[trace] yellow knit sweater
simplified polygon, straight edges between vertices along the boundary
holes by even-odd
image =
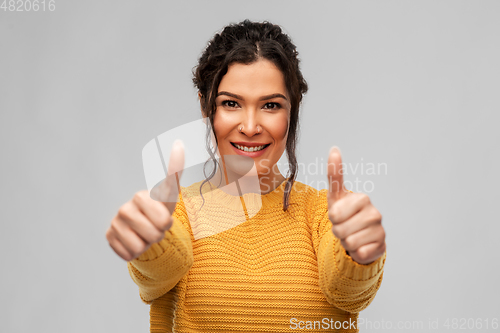
[[[328,218],[327,190],[319,191],[298,181],[294,183],[290,197],[290,208],[283,212],[283,192],[286,181],[266,195],[247,193],[242,197],[230,195],[219,189],[209,193],[215,200],[206,200],[205,205],[219,203],[215,214],[220,221],[233,220],[242,206],[248,210],[261,201],[262,206],[258,213],[231,228],[202,238],[193,236],[191,224],[204,222],[188,221],[204,200],[198,195],[201,182],[182,189],[182,194],[173,215],[174,223],[161,242],[155,244],[138,258],[127,263],[130,275],[138,286],[141,300],[150,305],[150,332],[292,332],[304,329],[308,332],[327,332],[343,326],[343,332],[358,332],[355,323],[359,312],[367,307],[374,298],[382,280],[385,254],[370,265],[360,265],[351,259],[331,231],[331,223]]]

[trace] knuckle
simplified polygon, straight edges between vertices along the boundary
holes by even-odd
[[[130,216],[131,212],[131,206],[129,202],[127,202],[119,208],[118,213],[118,217],[123,218],[127,218]]]
[[[333,235],[339,239],[341,239],[339,234],[338,227],[334,225],[331,229],[333,234],[335,234]]]
[[[152,244],[153,242],[154,237],[150,231],[149,232],[149,229],[147,233],[141,233],[139,237],[141,238],[141,243],[148,245]],[[138,246],[134,249],[141,251],[140,246]]]
[[[382,228],[381,233],[381,237],[380,237],[383,241],[385,246],[385,243],[386,233],[384,228]]]
[[[127,252],[120,254],[120,257],[124,258],[122,259],[126,261],[131,261],[135,259],[134,255],[130,253],[127,250]]]
[[[106,238],[109,244],[110,242],[111,244],[112,240],[113,237],[112,236],[113,232],[111,227],[109,228],[108,228],[105,234]]]
[[[332,210],[330,209],[328,213],[329,220],[333,223],[331,224],[335,223],[334,215]]]
[[[378,221],[381,221],[382,219],[382,215],[378,209],[373,206],[372,207],[372,211],[371,213],[374,219]]]
[[[366,248],[362,248],[357,251],[357,253],[358,257],[363,261],[368,261],[366,260],[370,259],[371,254],[369,252]]]
[[[173,221],[171,216],[169,214],[167,217],[160,222],[160,226],[161,230],[165,230],[165,231],[169,230],[172,225]]]
[[[342,240],[346,238],[347,235],[346,234],[345,227],[344,229],[341,225],[337,225],[332,227],[332,230],[334,234],[337,238]]]
[[[144,191],[140,191],[135,193],[132,200],[137,204],[139,205],[143,203],[145,199],[144,195]]]
[[[133,244],[132,245],[131,251],[132,253],[134,258],[138,257],[139,256],[145,251],[146,245],[144,242],[137,242]]]
[[[329,217],[333,224],[339,221],[339,216],[340,212],[338,206],[334,204],[329,210]]]
[[[333,217],[338,219],[339,216],[341,212],[338,206],[339,205],[335,205],[332,209],[332,214],[335,216]]]
[[[115,239],[109,243],[109,245],[114,252],[120,257],[125,260],[128,261],[132,260],[128,251],[122,251],[124,250],[119,251],[118,249],[119,247],[117,246],[122,244],[117,240]]]
[[[160,241],[164,238],[159,236],[163,236],[163,233],[157,230],[154,231],[150,232],[147,237],[147,241],[148,245],[151,245]]]
[[[363,193],[359,193],[358,195],[358,199],[363,205],[367,205],[371,203],[370,198],[367,194]]]
[[[386,244],[385,241],[381,247],[380,252],[382,255],[386,250]]]
[[[382,218],[382,216],[380,212],[375,208],[373,208],[369,213],[370,220],[375,224],[381,224]]]
[[[120,218],[117,218],[113,219],[109,228],[107,232],[107,237],[109,234],[109,237],[115,237],[118,233],[118,231],[119,225],[118,225],[121,220]]]
[[[163,204],[155,202],[156,204],[151,207],[154,212],[153,215],[152,222],[161,227],[166,224],[169,219],[170,215],[168,212],[168,210]]]
[[[353,237],[346,237],[344,240],[345,246],[346,244],[346,248],[347,250],[351,249],[354,249],[355,243],[355,241]]]

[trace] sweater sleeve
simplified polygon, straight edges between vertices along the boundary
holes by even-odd
[[[135,259],[127,263],[129,273],[132,279],[138,286],[141,299],[144,303],[149,304],[154,300],[171,290],[182,278],[189,270],[193,263],[193,256],[191,235],[189,232],[189,222],[182,197],[180,196],[173,214],[173,223],[171,228],[165,232],[165,236],[162,241],[154,244],[145,252]]]
[[[327,189],[317,192],[315,199],[316,203],[310,206],[312,217],[312,231],[313,243],[316,253],[318,261],[319,279],[319,285],[328,302],[338,308],[351,313],[357,313],[365,309],[373,300],[381,284],[383,275],[383,268],[385,263],[386,253],[373,262],[367,265],[360,264],[354,261],[346,252],[338,238],[334,236],[331,230],[332,225],[328,217]]]

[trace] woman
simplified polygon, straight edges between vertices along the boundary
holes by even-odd
[[[240,195],[218,189],[210,191],[205,188],[217,184],[215,172],[205,181],[183,189],[178,203],[164,204],[152,199],[147,191],[138,192],[133,199],[121,207],[106,234],[109,244],[119,256],[126,260],[132,279],[137,283],[142,301],[150,305],[151,332],[283,332],[298,329],[321,332],[337,329],[347,332],[357,332],[357,314],[369,305],[381,284],[385,259],[385,235],[380,214],[365,194],[348,192],[343,185],[340,151],[336,148],[331,148],[328,161],[329,190],[318,190],[296,181],[297,163],[295,155],[299,106],[307,85],[300,71],[296,48],[278,26],[268,23],[254,23],[247,20],[227,27],[213,38],[200,58],[192,79],[199,91],[202,114],[212,125],[218,153],[222,160],[218,181],[227,186],[238,177],[238,164],[227,162],[231,156],[251,159],[254,163],[261,194],[247,193]],[[183,145],[176,144],[171,154],[169,170],[180,171],[169,176],[160,188],[161,194],[167,196],[176,190],[183,163]],[[214,214],[201,214],[207,223],[192,218],[192,212],[200,209],[198,191],[211,195],[212,201],[204,202]],[[286,148],[290,171],[286,179],[275,166]],[[226,227],[201,236],[197,227],[217,223]],[[243,223],[234,223],[234,216],[243,207]],[[210,206],[222,202],[223,209]]]

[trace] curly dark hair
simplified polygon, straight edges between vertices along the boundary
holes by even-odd
[[[233,63],[251,64],[261,59],[266,59],[274,63],[283,73],[287,91],[290,97],[291,108],[289,129],[286,144],[286,148],[289,165],[288,178],[284,192],[283,210],[287,211],[289,204],[289,196],[298,171],[298,165],[296,157],[296,152],[299,112],[299,108],[303,95],[308,91],[308,86],[299,68],[298,53],[289,36],[282,31],[281,27],[266,21],[261,23],[245,20],[239,23],[229,25],[211,39],[199,59],[198,64],[193,70],[193,83],[199,92],[202,111],[212,124],[216,110],[216,99],[219,85],[223,77],[227,73],[229,65]],[[208,140],[210,134],[207,130],[207,150],[215,162],[214,155],[209,147]],[[215,174],[214,168],[209,178]]]

